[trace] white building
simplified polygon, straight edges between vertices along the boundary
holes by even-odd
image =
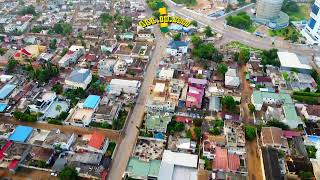
[[[173,78],[174,74],[174,69],[168,69],[162,68],[159,73],[158,79],[159,78],[161,80],[171,80]]]
[[[123,60],[119,60],[115,63],[113,71],[115,75],[125,75],[127,71],[127,63]]]
[[[134,94],[137,95],[140,87],[141,86],[141,82],[136,80],[132,80],[116,79],[112,79],[107,89],[108,93],[113,94],[119,95],[123,92],[124,93],[130,94]]]
[[[90,83],[92,79],[92,75],[89,69],[78,69],[80,70],[75,70],[71,72],[71,73],[65,80],[65,84],[69,87],[73,89],[80,88],[86,89],[89,84]]]
[[[196,180],[197,178],[197,174],[198,156],[196,155],[191,154],[181,153],[172,152],[168,150],[164,150],[163,156],[159,172],[158,179],[159,180],[186,180],[184,179],[192,180]]]
[[[72,63],[76,63],[76,62],[85,52],[85,48],[82,46],[78,46],[72,45],[69,49],[69,51],[60,59],[58,63],[59,65],[59,67],[66,67],[70,65]]]
[[[319,10],[320,4],[320,0],[316,0],[312,6],[311,7],[310,18],[307,24],[303,30],[302,30],[301,34],[307,39],[306,43],[309,44],[319,45],[320,39],[320,15]]]
[[[186,54],[188,49],[188,43],[183,41],[171,41],[168,46],[166,50],[167,54],[170,54],[172,56],[178,56],[184,54]]]
[[[240,83],[240,79],[237,75],[236,69],[229,68],[225,75],[225,86],[230,87],[236,88],[239,87]]]
[[[287,71],[291,71],[294,69],[298,70],[300,72],[305,73],[309,73],[312,71],[312,67],[307,63],[309,62],[302,62],[303,59],[299,58],[295,53],[287,52],[277,52],[278,57],[281,64],[281,70]]]

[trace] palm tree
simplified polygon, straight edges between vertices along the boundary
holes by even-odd
[[[55,110],[60,112],[62,108],[61,105],[57,105],[55,109],[57,109]]]

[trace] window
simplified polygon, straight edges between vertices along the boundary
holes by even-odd
[[[312,29],[313,29],[316,23],[316,22],[312,17],[309,21],[308,26]]]
[[[316,5],[314,4],[311,6],[311,10],[313,14],[317,15],[319,10],[319,7]]]

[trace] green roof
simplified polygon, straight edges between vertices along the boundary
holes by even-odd
[[[146,126],[148,130],[159,132],[164,132],[165,134],[167,127],[168,124],[171,120],[172,116],[168,114],[160,113],[156,113],[158,114],[147,114],[146,119]]]
[[[159,172],[161,163],[161,160],[149,160],[148,162],[140,160],[139,159],[135,157],[131,157],[129,160],[126,171],[129,175],[129,176],[134,178],[134,177],[138,178],[138,177],[147,179],[147,177],[158,177]]]
[[[295,128],[296,126],[302,122],[300,118],[297,114],[295,108],[294,103],[290,95],[286,93],[274,93],[268,92],[254,91],[252,97],[253,95],[253,97],[254,104],[263,104],[263,102],[267,99],[272,99],[276,101],[282,101],[284,114],[285,116],[286,121],[285,123],[289,125],[291,128]]]

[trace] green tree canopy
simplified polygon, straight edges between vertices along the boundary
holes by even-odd
[[[197,47],[203,43],[202,39],[198,36],[194,35],[191,36],[191,41],[194,46]]]
[[[240,62],[244,64],[245,64],[249,61],[250,57],[250,53],[248,49],[241,49],[239,53],[239,57],[238,57]]]
[[[221,103],[224,108],[230,112],[235,112],[237,103],[236,102],[232,96],[225,96],[221,99]]]
[[[217,71],[220,76],[224,76],[225,74],[228,70],[228,66],[224,63],[219,63],[217,67]]]
[[[78,173],[74,167],[66,166],[65,166],[59,174],[59,179],[62,180],[74,180],[78,179]]]
[[[212,37],[214,35],[210,26],[206,26],[204,30],[204,32],[207,38],[208,37]]]
[[[241,13],[237,13],[239,14],[235,16],[229,16],[226,18],[227,24],[228,25],[241,29],[245,29],[243,30],[249,29],[252,25],[252,21],[249,15],[248,15],[244,12],[239,12]]]
[[[250,125],[245,125],[245,136],[246,140],[247,140],[251,141],[255,139],[256,135],[256,128],[254,126]]]

